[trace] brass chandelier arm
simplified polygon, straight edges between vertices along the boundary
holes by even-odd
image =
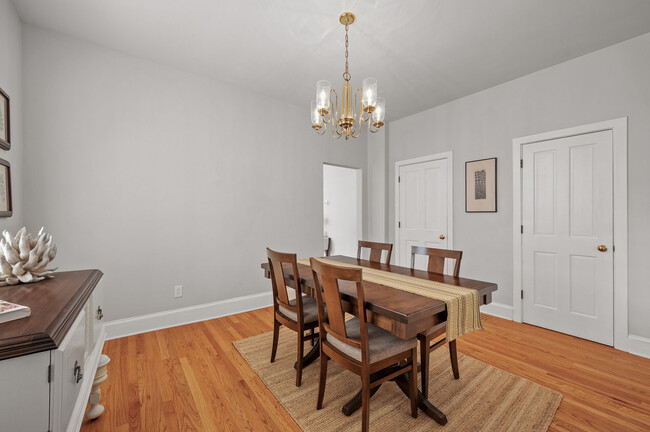
[[[330,89],[330,102],[332,98],[331,95],[333,93],[335,98],[334,109],[330,111],[332,126],[332,137],[336,139],[340,138],[342,136],[342,132],[339,132],[340,127],[338,124],[338,94],[334,89]]]

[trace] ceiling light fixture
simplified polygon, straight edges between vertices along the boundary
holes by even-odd
[[[349,27],[355,20],[355,15],[349,12],[344,12],[339,18],[340,23],[345,26],[345,70],[343,74],[344,82],[342,89],[342,99],[339,113],[338,108],[338,96],[335,90],[331,89],[330,81],[322,80],[317,82],[316,100],[311,102],[311,114],[312,128],[320,135],[324,135],[328,124],[332,124],[332,136],[337,139],[344,135],[347,141],[351,135],[355,139],[361,134],[361,122],[368,122],[368,130],[374,134],[384,125],[385,111],[385,99],[377,96],[377,80],[373,78],[367,78],[363,80],[363,88],[358,88],[354,94],[354,105],[352,101],[352,87],[349,82],[351,77],[348,66],[348,35]],[[361,91],[361,95],[358,112],[357,109],[357,98]],[[332,92],[335,102],[332,107]]]

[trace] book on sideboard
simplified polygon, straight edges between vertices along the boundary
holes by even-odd
[[[31,309],[29,307],[12,303],[6,301],[0,300],[0,324],[6,322],[28,317],[31,313]]]

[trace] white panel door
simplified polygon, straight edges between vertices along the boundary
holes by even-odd
[[[410,266],[411,246],[422,246],[447,249],[448,225],[448,192],[447,159],[431,161],[401,166],[399,170],[399,251],[398,264],[404,266]],[[426,269],[426,257],[416,256],[415,268]]]
[[[613,199],[612,131],[605,131],[523,145],[522,200],[522,261],[523,321],[535,325],[609,345],[613,344]],[[608,249],[603,251],[598,250],[601,245]]]

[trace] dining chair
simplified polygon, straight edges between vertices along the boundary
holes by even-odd
[[[274,319],[273,340],[272,344],[271,363],[275,361],[278,343],[280,325],[283,325],[298,333],[296,376],[296,387],[301,385],[303,361],[304,341],[309,340],[314,341],[319,335],[314,333],[314,328],[318,328],[318,316],[316,300],[302,293],[297,263],[296,254],[277,252],[267,248],[267,255],[270,269],[273,293]],[[285,279],[283,267],[290,266],[292,271],[292,278],[295,283],[295,298],[290,298]],[[303,334],[307,330],[311,331],[309,335]]]
[[[408,340],[400,339],[389,332],[367,322],[361,269],[335,266],[310,258],[316,295],[319,321],[320,345],[320,370],[317,409],[322,409],[326,383],[328,359],[330,359],[361,377],[362,389],[362,431],[369,431],[369,407],[371,390],[385,382],[405,373],[409,373],[409,386],[412,417],[417,418],[417,342],[415,338]],[[341,301],[341,295],[339,289],[340,283],[356,285],[358,304],[357,317],[346,321]],[[394,369],[378,375],[381,377],[373,380],[371,375],[392,367]]]
[[[386,264],[390,263],[393,245],[389,243],[383,243],[364,241],[358,240],[358,246],[357,259],[361,259],[361,253],[363,248],[370,248],[370,254],[369,261],[374,262],[381,262],[382,251],[387,251]]]
[[[430,353],[444,344],[446,340],[444,337],[432,345],[431,342],[438,337],[445,334],[446,330],[446,322],[443,322],[425,332],[418,334],[417,337],[420,343],[421,385],[421,391],[424,397],[428,399],[429,361]],[[415,269],[415,259],[416,255],[424,255],[428,257],[427,271],[437,273],[443,274],[446,259],[451,259],[455,260],[452,276],[459,277],[460,266],[462,257],[462,251],[440,249],[417,246],[412,246],[411,251],[411,269]],[[449,346],[450,360],[454,377],[455,379],[459,379],[459,371],[457,357],[456,339],[449,342]]]

